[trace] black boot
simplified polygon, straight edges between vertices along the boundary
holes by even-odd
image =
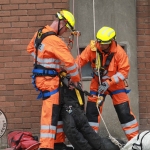
[[[55,143],[54,146],[54,150],[75,150],[71,147],[68,147],[63,143]]]

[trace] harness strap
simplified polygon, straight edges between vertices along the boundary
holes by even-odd
[[[90,91],[90,94],[93,95],[98,96],[98,95],[98,92],[92,91]],[[101,96],[105,97],[107,95],[103,94],[100,94],[99,96]]]
[[[107,67],[108,68],[113,57],[115,53],[112,53],[108,55],[106,59],[106,61],[104,65],[105,66],[98,66],[100,67],[100,71],[101,77],[102,79],[102,76],[105,74],[103,74],[106,69],[107,71]],[[98,58],[101,60],[99,60],[101,65],[103,64],[103,56],[101,52],[97,50],[96,52],[100,55],[99,56]],[[106,71],[105,75],[107,73]],[[97,75],[95,72],[94,73]]]
[[[56,89],[52,91],[40,91],[40,93],[37,98],[37,99],[41,99],[42,97],[43,100],[48,98],[52,95],[57,93],[58,91],[59,93],[59,88]]]
[[[45,37],[46,38],[48,36],[52,35],[56,35],[56,33],[52,31],[44,33],[42,33],[42,31],[44,28],[45,27],[41,28],[40,28],[37,33],[37,35],[35,41],[36,54],[35,59],[35,68],[37,64],[38,48],[41,44],[41,43]]]
[[[116,90],[112,92],[108,90],[108,91],[110,95],[111,96],[119,93],[123,93],[124,92],[128,94],[131,90],[130,88],[130,90],[124,89],[119,89],[121,90]],[[90,91],[90,94],[95,95],[97,96],[98,94],[98,92],[94,91]],[[104,94],[100,94],[100,96],[107,96]]]
[[[57,71],[53,70],[43,69],[33,69],[32,72],[34,75],[39,76],[50,76],[54,77],[54,76],[58,75]]]
[[[116,90],[112,92],[111,93],[108,89],[108,91],[110,95],[111,96],[119,93],[123,93],[124,92],[128,94],[131,90],[132,89],[126,90],[128,89],[118,89],[120,90]]]
[[[114,53],[112,53],[109,55],[108,56],[106,60],[105,65],[103,67],[104,69],[108,68],[109,65],[114,55]]]

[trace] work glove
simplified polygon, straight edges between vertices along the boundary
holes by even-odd
[[[98,94],[104,94],[104,93],[109,87],[109,85],[107,81],[106,81],[102,83],[101,84],[98,89]]]

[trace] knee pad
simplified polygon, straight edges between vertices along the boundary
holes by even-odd
[[[135,119],[133,115],[131,113],[130,107],[128,102],[126,102],[116,105],[114,105],[116,111],[118,116],[119,120],[121,123],[122,124],[132,121]]]

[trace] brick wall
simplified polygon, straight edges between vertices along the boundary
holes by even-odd
[[[26,51],[26,47],[30,39],[35,31],[41,26],[48,24],[50,24],[53,19],[55,12],[56,12],[63,8],[68,8],[68,0],[4,0],[0,0],[0,69],[0,109],[5,112],[8,122],[8,128],[7,133],[12,130],[22,129],[30,131],[38,135],[39,131],[39,119],[41,107],[41,101],[36,101],[37,92],[32,87],[30,78],[32,67],[32,59]],[[140,131],[150,129],[150,87],[150,41],[150,0],[137,0],[137,40],[138,68],[139,90],[139,94],[140,102],[139,100],[140,114]],[[6,133],[0,140],[0,149],[6,145]]]
[[[12,130],[25,130],[30,131],[35,135],[39,133],[39,128],[41,105],[41,101],[36,101],[37,94],[38,94],[32,86],[30,77],[33,64],[30,55],[26,52],[26,48],[34,32],[40,27],[51,23],[54,18],[54,14],[58,11],[62,9],[68,9],[68,0],[0,0],[0,69],[0,109],[6,113],[8,124],[7,133]],[[6,133],[0,140],[0,149],[6,145]]]
[[[140,126],[140,130],[149,130],[150,128],[150,0],[137,0],[137,45],[138,63],[138,71],[139,97],[139,108]]]

